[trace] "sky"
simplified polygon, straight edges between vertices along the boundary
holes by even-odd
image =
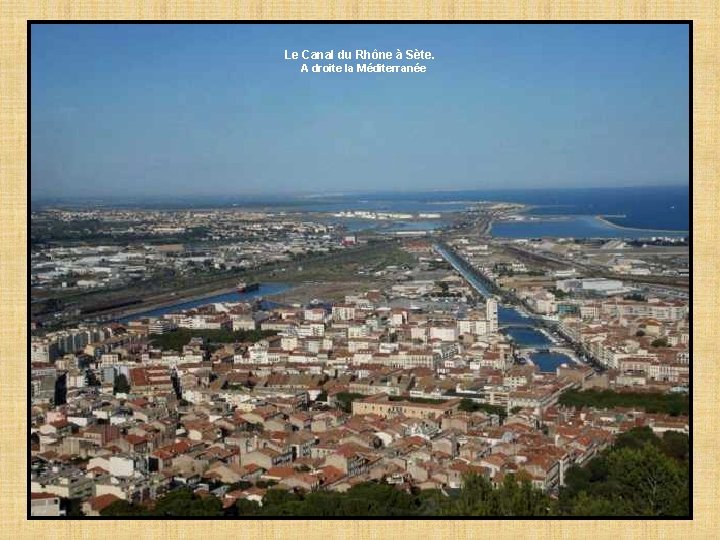
[[[689,74],[688,27],[684,25],[578,25],[422,24],[418,25],[260,24],[198,25],[51,24],[31,27],[31,197],[181,197],[246,194],[337,193],[353,191],[688,185],[689,162]],[[431,50],[426,73],[300,73],[301,62],[284,60],[284,52],[305,50]],[[388,64],[415,64],[391,59]],[[365,62],[334,60],[334,64]]]

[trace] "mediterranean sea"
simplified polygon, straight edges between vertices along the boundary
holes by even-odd
[[[482,189],[403,192],[385,192],[341,193],[310,195],[240,196],[176,197],[112,200],[112,206],[163,209],[210,208],[243,208],[261,211],[294,213],[307,212],[333,213],[350,210],[408,213],[447,213],[464,211],[480,202],[496,202],[517,203],[527,205],[526,215],[538,217],[565,216],[567,221],[533,222],[543,224],[540,230],[524,230],[515,233],[516,226],[505,230],[505,223],[497,223],[493,229],[494,234],[515,237],[561,236],[636,237],[629,229],[644,229],[640,236],[671,236],[666,231],[676,231],[681,235],[690,231],[690,185],[607,188],[558,188],[489,190]],[[427,230],[445,225],[445,220],[428,220],[423,225],[398,224],[396,230]],[[100,198],[84,201],[72,200],[72,207],[103,204]],[[55,199],[44,201],[33,201],[33,208],[69,202]],[[356,223],[353,229],[364,228],[364,224]],[[603,216],[607,223],[597,220],[595,216]]]
[[[496,237],[503,238],[541,238],[545,237],[556,238],[646,238],[650,236],[665,237],[680,237],[687,236],[686,232],[644,229],[623,228],[612,224],[608,218],[604,218],[607,222],[595,216],[583,215],[568,215],[560,217],[536,216],[534,220],[522,221],[494,221],[492,225],[491,234]]]
[[[308,211],[364,210],[400,212],[456,212],[467,208],[480,201],[493,202],[512,202],[532,206],[527,214],[539,216],[557,215],[572,216],[613,216],[606,219],[622,227],[661,230],[688,231],[690,227],[690,187],[686,186],[655,186],[608,188],[562,188],[514,190],[460,190],[446,191],[373,193],[319,196],[294,201],[294,210],[302,209]]]

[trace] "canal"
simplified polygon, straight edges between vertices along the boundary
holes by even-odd
[[[484,283],[464,267],[464,261],[463,261],[441,245],[436,244],[434,247],[450,265],[480,293],[483,297],[488,298],[492,296],[492,294]]]
[[[525,347],[542,349],[551,347],[553,344],[547,336],[537,328],[537,321],[511,306],[499,304],[498,309],[498,322],[502,332],[510,337],[519,348]],[[445,260],[483,296],[487,298],[492,296],[485,284],[465,268],[463,261],[442,246],[436,245],[435,247]],[[541,372],[555,372],[557,368],[563,364],[571,365],[573,361],[570,357],[564,354],[555,352],[532,352],[529,356],[533,363],[538,366]]]
[[[129,315],[118,320],[119,322],[124,323],[133,320],[149,317],[160,317],[166,314],[186,310],[213,303],[249,302],[258,298],[281,293],[291,289],[293,285],[282,283],[261,283],[258,290],[244,293],[240,293],[236,291],[180,302],[174,304]],[[270,307],[277,304],[271,302],[266,302],[267,306]]]
[[[521,324],[526,326],[507,326],[500,331],[510,337],[519,348],[527,347],[539,349],[548,348],[554,345],[547,335],[536,328],[531,328],[537,324],[534,319],[525,316],[513,308],[505,306],[499,308],[498,317],[500,326]],[[534,364],[538,366],[541,372],[555,372],[557,368],[563,364],[571,365],[574,361],[567,355],[559,352],[540,351],[530,353],[529,357]]]

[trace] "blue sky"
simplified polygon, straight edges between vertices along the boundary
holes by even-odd
[[[622,186],[687,184],[689,159],[688,62],[688,26],[672,25],[61,25],[33,25],[31,32],[31,105],[32,197],[94,197],[268,194],[300,192]],[[300,74],[300,63],[283,60],[284,50],[358,49],[390,50],[416,48],[432,51],[435,57],[424,74]]]

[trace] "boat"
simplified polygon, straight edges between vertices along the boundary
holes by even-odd
[[[237,284],[236,288],[239,293],[244,293],[256,291],[260,288],[260,284],[256,282],[249,283],[241,281]]]

